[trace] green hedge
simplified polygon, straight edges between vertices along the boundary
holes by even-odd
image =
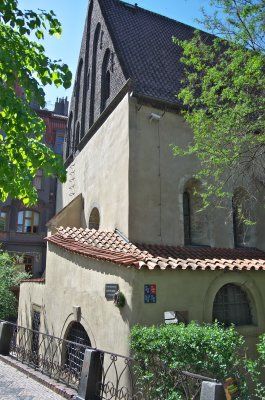
[[[233,327],[225,328],[221,325],[217,323],[200,325],[194,322],[186,326],[184,324],[153,326],[149,327],[135,326],[131,332],[131,346],[135,360],[137,361],[138,387],[147,394],[149,399],[174,400],[183,398],[181,387],[177,388],[176,377],[177,371],[188,371],[217,379],[223,381],[227,378],[233,376],[240,382],[241,390],[240,399],[245,398],[246,385],[245,380],[241,372],[243,361],[245,357],[244,340]]]

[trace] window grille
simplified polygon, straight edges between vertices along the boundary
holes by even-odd
[[[31,345],[32,351],[35,361],[36,362],[38,354],[39,346],[39,339],[40,321],[40,312],[35,310],[33,310],[32,321],[32,331],[33,329],[32,336],[32,341]]]
[[[250,306],[248,298],[246,293],[242,290],[240,286],[233,284],[227,284],[220,289],[217,294],[214,301],[213,308],[213,320],[217,320],[227,326],[233,324],[237,326],[248,325],[252,324],[252,318]]]
[[[74,343],[68,343],[66,350],[66,356],[65,361],[67,366],[73,371],[79,371],[82,367],[84,357],[85,349],[84,347],[76,346],[75,343],[83,345],[91,348],[91,343],[89,338],[83,326],[78,322],[72,323],[66,338],[69,341]]]

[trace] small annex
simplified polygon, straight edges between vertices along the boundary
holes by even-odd
[[[195,248],[156,245],[132,244],[117,232],[98,231],[94,229],[60,228],[56,233],[48,237],[48,254],[46,280],[24,282],[20,297],[20,313],[21,323],[25,323],[35,306],[40,305],[42,326],[55,336],[66,337],[70,324],[79,321],[88,334],[92,346],[125,354],[129,353],[129,329],[135,324],[160,324],[165,322],[165,312],[173,311],[178,321],[187,323],[192,320],[203,322],[213,322],[216,318],[227,324],[234,323],[238,326],[239,332],[245,335],[250,350],[254,351],[256,337],[265,331],[264,304],[264,288],[265,252],[255,249]],[[124,294],[126,301],[123,308],[116,307],[112,299],[106,295],[107,286],[113,286]],[[28,302],[29,298],[35,302]]]
[[[57,188],[57,214],[49,223],[47,260],[45,280],[24,282],[21,286],[19,306],[19,324],[33,328],[35,315],[39,321],[38,329],[59,337],[78,340],[78,333],[85,332],[93,346],[125,355],[129,354],[129,331],[134,324],[160,324],[172,316],[173,320],[186,323],[190,321],[211,322],[217,319],[227,324],[234,323],[247,340],[249,350],[253,353],[258,336],[265,331],[265,271],[264,190],[259,191],[257,202],[251,209],[251,217],[257,221],[256,225],[243,226],[238,216],[247,201],[244,186],[230,188],[232,194],[224,209],[211,207],[203,211],[200,197],[195,194],[201,190],[202,183],[193,178],[200,165],[195,156],[173,157],[171,143],[187,148],[194,134],[181,115],[181,106],[176,96],[183,77],[180,48],[172,43],[172,35],[188,40],[193,36],[194,28],[119,0],[91,0],[88,9],[75,80],[75,88],[71,100],[67,136],[65,142],[65,164],[67,168],[67,182]],[[113,303],[113,294],[118,290],[123,293],[126,301],[121,309]],[[211,41],[213,36],[203,33],[204,40]]]

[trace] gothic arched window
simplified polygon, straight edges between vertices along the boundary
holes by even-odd
[[[89,229],[94,229],[98,230],[99,229],[100,221],[100,217],[99,210],[95,207],[94,207],[91,212],[89,219]]]
[[[90,125],[91,127],[94,122],[95,96],[96,77],[97,57],[97,52],[99,40],[101,26],[100,23],[98,23],[95,31],[93,45],[92,66],[91,81],[91,85],[90,106],[90,114],[89,127]]]
[[[77,78],[75,90],[75,121],[78,117],[78,115],[80,96],[80,84],[82,72],[83,63],[83,59],[81,58],[79,62],[79,64],[77,74]]]
[[[101,111],[102,113],[106,106],[106,101],[107,101],[110,95],[110,71],[109,73],[108,67],[110,56],[110,51],[108,48],[105,53],[102,65],[101,76]]]
[[[183,203],[183,213],[184,235],[184,245],[209,245],[209,217],[203,209],[203,203],[202,198],[200,194],[201,187],[199,182],[193,179],[190,179],[185,186],[182,199]]]
[[[190,201],[190,196],[188,192],[186,190],[183,194],[183,208],[184,228],[184,245],[188,245],[191,244],[191,228]]]
[[[233,223],[234,243],[235,247],[241,247],[245,245],[246,241],[247,227],[245,223],[245,219],[247,219],[247,210],[248,196],[245,190],[240,188],[235,191],[232,200]]]
[[[214,301],[213,308],[213,321],[217,320],[227,326],[233,324],[237,326],[248,325],[252,324],[252,318],[250,304],[246,293],[240,286],[233,284],[225,284],[217,293]]]
[[[75,152],[77,149],[77,147],[80,141],[80,124],[78,121],[75,133],[75,142],[74,147],[75,145]]]

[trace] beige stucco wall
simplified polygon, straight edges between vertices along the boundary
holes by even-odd
[[[144,269],[139,271],[133,268],[120,266],[107,262],[97,261],[65,251],[49,243],[46,277],[46,284],[22,283],[21,288],[19,310],[19,323],[24,326],[31,326],[31,317],[32,309],[39,306],[41,310],[41,330],[60,337],[64,337],[69,324],[75,320],[73,306],[81,306],[81,323],[85,328],[90,338],[92,345],[102,349],[126,355],[129,354],[129,333],[131,326],[137,323],[147,325],[164,323],[164,311],[187,311],[188,321],[195,320],[199,322],[212,322],[212,309],[215,295],[222,286],[228,283],[234,283],[240,285],[247,293],[250,301],[253,318],[253,325],[238,328],[240,333],[246,336],[250,354],[254,354],[255,344],[259,335],[265,331],[265,275],[263,271],[226,272],[222,271],[160,270],[151,271]],[[105,283],[117,283],[126,298],[126,305],[121,310],[114,306],[113,302],[105,299]],[[144,304],[144,284],[157,284],[157,304]]]
[[[130,116],[129,120],[130,128],[130,142],[129,195],[130,199],[129,218],[129,237],[131,241],[160,244],[184,245],[183,214],[183,194],[186,184],[198,170],[199,163],[195,156],[174,157],[170,145],[175,144],[185,149],[191,141],[193,136],[192,131],[186,123],[181,115],[176,112],[163,111],[147,105],[142,105],[134,98],[130,98]],[[200,230],[196,236],[196,244],[207,245],[214,247],[234,247],[232,215],[232,202],[227,200],[226,208],[221,209],[216,207],[208,208],[206,212],[199,213],[198,217]],[[257,225],[248,227],[246,245],[265,249],[265,232],[261,225],[265,215],[264,209],[257,204]],[[160,115],[160,120],[150,119],[151,113]],[[264,204],[264,193],[262,194],[263,200],[260,204]]]
[[[57,337],[65,337],[66,331],[70,323],[75,320],[73,306],[81,307],[81,323],[87,331],[93,347],[128,355],[129,322],[132,314],[132,292],[134,284],[134,272],[122,267],[109,263],[97,261],[67,252],[49,243],[46,274],[46,284],[42,285],[31,283],[23,283],[21,287],[19,307],[19,322],[24,326],[31,326],[31,316],[32,304],[42,307],[41,325],[40,330],[44,330]],[[121,291],[126,294],[127,303],[122,312],[110,301],[105,298],[105,283],[118,283]]]
[[[67,182],[58,188],[57,213],[79,194],[83,195],[84,203],[83,226],[88,226],[89,216],[94,207],[99,208],[100,218],[100,230],[113,230],[116,228],[120,229],[125,235],[128,235],[128,199],[129,140],[128,127],[129,129],[128,114],[128,95],[126,95],[107,119],[76,157],[67,170]]]

